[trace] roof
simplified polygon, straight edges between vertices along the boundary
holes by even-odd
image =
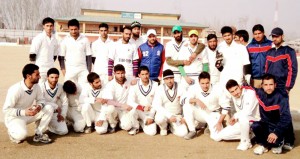
[[[135,20],[140,22],[143,25],[163,26],[169,26],[180,25],[183,27],[191,27],[202,28],[206,28],[208,27],[197,23],[185,22],[183,22],[175,20],[168,20],[142,19],[120,18],[112,17],[97,16],[79,15],[80,16],[64,17],[59,17],[54,19],[57,21],[69,21],[70,19],[74,19],[74,18],[81,22],[97,23],[101,22],[110,23],[114,23],[124,25],[122,24],[127,25],[131,24]]]

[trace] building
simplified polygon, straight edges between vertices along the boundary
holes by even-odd
[[[56,22],[56,30],[60,36],[66,35],[68,31],[67,22],[71,19],[77,19],[80,23],[80,31],[85,34],[89,37],[90,41],[95,41],[98,37],[99,24],[103,22],[107,23],[109,26],[109,38],[115,41],[121,37],[121,29],[126,25],[130,25],[134,20],[139,21],[142,25],[141,32],[144,37],[148,29],[155,29],[157,33],[158,39],[160,42],[164,44],[170,40],[172,36],[172,27],[175,25],[181,25],[183,29],[183,36],[187,38],[189,30],[194,29],[200,33],[200,38],[202,42],[204,37],[202,32],[206,27],[196,23],[182,22],[180,19],[180,14],[157,13],[135,12],[116,11],[108,10],[81,9],[81,13],[79,16],[69,17],[61,17],[55,18]]]

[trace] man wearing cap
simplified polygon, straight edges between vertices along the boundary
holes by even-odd
[[[132,34],[131,38],[129,42],[135,45],[136,49],[137,48],[142,44],[145,42],[141,36],[140,38],[141,24],[137,21],[135,21],[131,23]]]
[[[181,84],[186,88],[195,83],[198,79],[199,74],[203,71],[208,72],[208,59],[207,55],[205,51],[203,51],[203,53],[197,55],[195,59],[193,61],[192,60],[190,65],[184,66],[184,73],[181,73],[183,79],[181,80]],[[190,58],[195,51],[198,45],[202,45],[198,43],[198,36],[199,34],[197,30],[190,30],[188,34],[189,38],[189,41],[184,45],[185,53],[181,54],[179,54],[179,59],[182,60],[190,60]]]
[[[256,88],[261,88],[261,84],[262,82],[261,77],[262,77],[264,73],[264,69],[266,58],[266,53],[272,46],[272,41],[268,40],[264,33],[264,28],[261,24],[257,24],[253,26],[252,30],[253,34],[253,38],[251,42],[247,45],[247,49],[249,54],[251,65],[251,80],[250,82],[251,86],[255,87]]]
[[[274,47],[267,51],[266,61],[265,68],[265,73],[274,75],[276,80],[277,85],[276,86],[282,94],[288,94],[293,87],[294,86],[297,75],[298,69],[297,59],[296,55],[295,50],[284,44],[284,39],[283,41],[284,36],[283,31],[282,29],[277,27],[273,29],[270,36],[272,36],[272,40],[274,44]],[[284,148],[288,149],[292,149],[294,144],[295,137],[294,136],[293,125],[291,124],[290,123],[288,132],[289,132],[286,136],[285,140],[285,144]]]
[[[148,41],[144,43],[138,48],[138,51],[140,66],[147,66],[149,69],[150,79],[158,82],[161,79],[163,64],[165,60],[165,53],[164,46],[156,40],[156,32],[154,29],[150,29],[147,32]]]
[[[163,72],[163,77],[164,83],[159,86],[156,91],[154,97],[152,105],[156,111],[155,121],[160,128],[160,134],[163,136],[167,135],[167,128],[169,123],[170,125],[170,131],[177,136],[182,137],[183,137],[188,133],[184,118],[182,116],[182,107],[180,102],[180,98],[183,94],[183,90],[184,90],[178,83],[174,81],[174,72],[169,69],[168,69]]]
[[[220,71],[215,67],[216,59],[217,50],[218,42],[217,36],[214,34],[209,34],[207,37],[207,45],[208,45],[205,50],[208,58],[209,68],[210,78],[210,82],[213,86],[214,85],[219,82],[220,75]]]
[[[198,54],[200,54],[205,47],[205,45],[201,44],[198,45],[195,51],[195,52],[192,53],[189,60],[180,60],[179,58],[179,54],[184,54],[188,53],[184,48],[185,43],[187,43],[187,41],[183,39],[182,31],[182,27],[177,25],[175,25],[172,29],[172,31],[174,38],[166,44],[166,62],[164,65],[164,66],[163,70],[170,69],[173,71],[174,75],[175,81],[180,82],[181,80],[181,76],[180,72],[182,72],[183,75],[184,68],[183,70],[182,66],[190,65],[193,60],[195,59]]]

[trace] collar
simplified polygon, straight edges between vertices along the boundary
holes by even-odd
[[[152,82],[149,78],[149,82],[148,85],[144,86],[141,80],[139,78],[138,83],[138,85],[143,87],[147,87],[152,85]]]
[[[98,37],[100,38],[98,38],[100,42],[100,43],[105,43],[104,44],[111,42],[111,41],[108,36],[108,38],[107,38],[105,42],[102,41],[101,36]]]
[[[58,85],[57,83],[54,89],[50,88],[49,82],[47,81],[46,80],[45,85],[46,89],[49,90],[55,90],[58,86]]]
[[[49,38],[46,33],[44,29],[42,33],[45,37],[48,37]],[[49,39],[53,39],[54,35],[55,34],[51,33],[51,38]]]
[[[259,44],[268,43],[270,40],[269,41],[265,35],[261,43],[259,43],[253,38],[251,42],[251,43],[255,44]]]
[[[25,83],[25,79],[21,81],[21,86],[23,90],[26,92],[26,91],[32,91],[33,90],[33,87],[32,87],[32,89],[29,89],[26,85]],[[33,86],[35,86],[33,85]]]
[[[273,42],[272,44],[272,48],[278,49],[282,47],[288,46],[286,42],[283,42],[280,47],[276,48],[275,44]]]
[[[174,37],[172,40],[171,40],[173,44],[178,46],[179,47],[183,45],[183,44],[187,41],[183,39],[180,44],[176,44],[178,43],[176,41]]]
[[[83,36],[80,32],[79,35],[77,39],[75,40],[69,33],[67,36],[68,38],[72,38],[73,40],[77,41],[84,37],[84,34]]]

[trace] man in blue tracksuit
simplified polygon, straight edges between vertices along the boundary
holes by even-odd
[[[272,46],[272,41],[268,40],[265,35],[264,32],[264,28],[261,24],[257,24],[252,28],[253,36],[253,38],[251,42],[247,45],[247,49],[249,54],[251,65],[251,86],[255,87],[256,88],[261,88],[261,78],[264,73],[265,70],[264,70],[266,59],[266,53]]]
[[[282,148],[284,144],[286,134],[290,134],[290,127],[289,127],[292,123],[292,119],[289,106],[288,97],[286,93],[284,94],[278,89],[276,87],[275,77],[270,74],[265,74],[262,78],[262,88],[256,90],[257,95],[260,107],[259,108],[261,119],[260,121],[257,121],[252,124],[251,128],[255,134],[256,140],[259,146],[254,149],[254,154],[260,155],[272,148],[272,152],[276,154],[280,154],[282,152]]]
[[[274,28],[271,33],[272,39],[275,46],[275,47],[272,48],[267,52],[265,69],[265,73],[268,73],[274,75],[276,79],[277,87],[282,93],[287,93],[288,95],[289,91],[293,88],[297,76],[298,68],[297,59],[296,55],[295,50],[289,47],[284,45],[284,42],[283,37],[284,39],[283,30],[280,28]],[[291,134],[287,134],[286,138],[285,139],[285,143],[284,148],[292,149],[294,144],[295,137],[294,136],[293,126],[294,125],[290,124],[289,129]]]

